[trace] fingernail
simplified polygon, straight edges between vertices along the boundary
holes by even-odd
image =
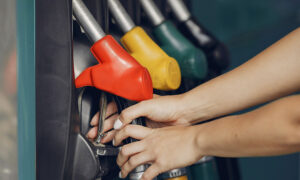
[[[116,129],[117,130],[121,128],[123,124],[119,119],[117,119],[114,124],[114,129]]]
[[[115,142],[113,138],[112,142],[113,146],[115,146]]]
[[[123,179],[121,172],[120,170],[119,174],[119,178]]]

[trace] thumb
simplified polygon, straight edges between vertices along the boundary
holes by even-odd
[[[149,110],[149,106],[144,102],[140,102],[136,104],[127,108],[122,111],[119,117],[115,122],[114,125],[114,129],[120,129],[130,123],[135,119],[141,117],[146,117],[148,114]]]

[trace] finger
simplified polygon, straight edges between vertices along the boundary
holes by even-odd
[[[94,126],[98,124],[99,118],[99,112],[97,112],[93,117],[90,123],[91,126]]]
[[[160,95],[154,94],[153,93],[153,98],[157,98],[161,96]]]
[[[129,107],[122,111],[120,115],[119,119],[117,119],[114,125],[114,129],[120,129],[126,125],[130,123],[135,119],[139,117],[146,116],[149,111],[149,109],[147,103],[145,103],[146,101],[142,102],[139,102],[139,103]]]
[[[108,131],[112,129],[113,129],[114,124],[116,120],[117,118],[118,120],[118,114],[116,114],[112,116],[105,120],[103,124],[103,133]]]
[[[141,180],[151,180],[158,176],[161,172],[160,168],[155,164],[155,163],[151,165],[143,174]]]
[[[94,127],[90,129],[87,134],[86,133],[87,138],[92,139],[96,138],[98,130],[98,127]]]
[[[101,140],[101,144],[102,142],[104,144],[109,142],[112,141],[115,136],[116,132],[116,130],[112,130],[114,131],[110,131],[107,133],[106,134]]]
[[[152,130],[153,129],[138,125],[127,125],[116,133],[114,140],[114,142],[116,146],[120,144],[123,140],[129,137],[140,140],[143,139],[149,135],[152,131]]]
[[[145,150],[145,145],[143,141],[137,141],[132,143],[124,145],[121,149],[118,155],[117,159],[117,163],[119,167],[121,167],[126,163],[124,162],[128,161],[129,157],[133,155],[141,152]]]
[[[126,177],[128,174],[129,173],[138,166],[144,164],[146,164],[152,161],[153,160],[151,155],[150,153],[142,152],[130,157],[128,161],[121,167],[121,171],[122,177]]]
[[[110,102],[107,107],[106,116],[104,117],[109,118],[111,118],[109,117],[117,113],[117,107],[115,103],[116,102]],[[97,125],[99,120],[99,112],[97,112],[93,117],[90,123],[93,126]]]
[[[117,113],[117,107],[115,102],[113,101],[111,102],[107,105],[106,116],[105,117],[107,118],[116,113]]]

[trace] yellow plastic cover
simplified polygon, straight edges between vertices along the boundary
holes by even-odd
[[[141,27],[135,27],[130,31],[125,34],[121,39],[122,43],[127,50],[141,65],[148,69],[149,72],[152,79],[154,89],[163,90],[165,91],[170,90],[174,90],[180,87],[181,79],[181,74],[179,65],[175,59],[169,56],[153,41]]]

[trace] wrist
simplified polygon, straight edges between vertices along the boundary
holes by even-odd
[[[194,146],[195,152],[197,159],[198,160],[199,160],[204,156],[208,156],[210,155],[207,150],[208,144],[208,139],[205,133],[205,127],[202,125],[197,125],[193,126],[190,126],[192,130],[191,129],[192,134],[192,138]]]
[[[209,99],[210,98],[203,98],[198,96],[193,93],[188,92],[180,95],[180,103],[178,104],[181,108],[179,112],[178,120],[179,118],[183,121],[189,122],[189,124],[193,124],[204,121],[210,119],[214,117],[213,112],[214,112],[213,108],[215,107]]]

